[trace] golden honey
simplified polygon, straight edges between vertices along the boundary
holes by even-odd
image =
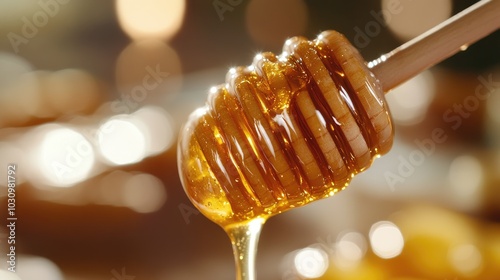
[[[231,69],[226,78],[226,83],[211,90],[206,105],[192,113],[181,135],[178,153],[181,179],[185,190],[191,201],[205,216],[226,229],[256,218],[265,218],[331,195],[345,188],[353,176],[369,167],[374,157],[386,153],[392,145],[393,127],[379,84],[367,68],[364,61],[354,47],[340,34],[334,31],[326,31],[312,41],[298,37],[292,38],[285,43],[282,55],[263,53],[256,56],[251,66]]]

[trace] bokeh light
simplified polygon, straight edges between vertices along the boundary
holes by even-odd
[[[33,72],[32,65],[22,57],[8,53],[0,52],[0,127],[11,125],[15,125],[24,124],[31,116],[36,115],[40,103],[38,78]]]
[[[0,79],[0,126],[15,125],[21,125],[33,118],[54,118],[63,115],[82,113],[87,113],[95,109],[99,100],[99,96],[100,90],[97,82],[91,75],[84,71],[76,69],[66,69],[55,72],[45,71],[32,71],[30,65],[23,59],[14,55],[6,54],[8,55],[0,54],[0,72],[3,76]],[[8,67],[12,68],[12,70],[6,68]]]
[[[131,37],[135,39],[152,38],[169,39],[175,35],[181,27],[185,12],[186,0],[147,0],[143,1],[125,0],[116,0],[116,11],[120,25],[125,32]]]
[[[151,213],[159,210],[165,203],[167,199],[166,189],[162,181],[156,177],[150,174],[133,172],[128,172],[120,170],[115,170],[98,178],[97,188],[88,192],[88,203],[118,207],[126,207],[138,213]]]
[[[35,162],[35,168],[40,168],[41,173],[49,185],[61,187],[67,187],[87,179],[94,165],[95,159],[94,149],[88,140],[80,133],[72,129],[60,125],[52,124],[40,126],[37,130],[42,135],[38,153],[38,161]]]
[[[334,262],[336,266],[342,269],[351,269],[357,266],[362,259],[365,255],[367,250],[367,243],[365,237],[361,234],[357,232],[348,232],[340,235],[335,247],[335,258]]]
[[[322,249],[309,247],[300,250],[295,254],[294,261],[294,266],[297,273],[302,277],[306,279],[313,279],[318,278],[324,275],[329,265],[329,261],[328,256]]]
[[[0,142],[0,166],[6,166],[9,164],[16,164],[24,167],[24,160],[25,154],[18,146],[13,143],[9,142]],[[23,169],[18,169],[18,172],[16,172],[16,180],[17,186],[25,181],[25,171],[20,171]],[[7,186],[7,176],[8,176],[6,172],[0,172],[0,186]],[[0,192],[0,197],[7,195],[7,192]]]
[[[165,202],[167,197],[164,185],[157,177],[149,174],[137,174],[128,179],[123,186],[123,199],[126,206],[139,213],[147,213],[154,212],[160,209]]]
[[[175,49],[161,41],[155,40],[144,40],[137,42],[133,42],[126,47],[120,54],[116,63],[115,71],[116,85],[120,95],[119,103],[115,102],[112,109],[115,114],[120,113],[129,113],[136,110],[148,101],[160,94],[162,98],[167,98],[173,96],[180,90],[182,83],[182,67],[180,59]]]
[[[425,71],[392,90],[390,94],[386,95],[386,99],[395,123],[402,125],[413,125],[422,121],[425,117],[429,106],[435,95],[435,85],[433,76],[430,71]]]
[[[64,278],[62,273],[58,266],[53,262],[46,258],[40,257],[21,255],[19,258],[19,263],[23,265],[21,265],[17,268],[16,272],[22,280],[63,280]],[[5,278],[1,278],[2,280]]]
[[[470,277],[476,276],[481,270],[483,262],[483,258],[481,253],[478,248],[474,245],[470,244],[463,244],[454,247],[450,249],[449,256],[449,260],[454,269],[463,276]]]
[[[497,87],[496,89],[491,92],[490,92],[489,96],[487,100],[487,112],[490,119],[494,122],[497,127],[500,123],[500,109],[499,111],[500,105],[500,87]]]
[[[146,128],[143,132],[146,138],[147,150],[148,155],[152,155],[160,153],[171,147],[175,141],[175,134],[173,126],[174,124],[170,116],[163,108],[155,106],[147,106],[133,113],[132,116],[144,125],[140,127]]]
[[[124,207],[123,196],[123,187],[127,182],[133,175],[128,172],[120,170],[114,170],[107,174],[106,174],[99,178],[98,184],[98,189],[94,192],[89,194],[89,201],[96,204],[113,206],[120,207]]]
[[[451,16],[452,8],[452,0],[446,0],[435,1],[431,0],[421,0],[417,1],[409,0],[401,0],[397,1],[389,0],[382,0],[382,9],[384,18],[390,30],[391,30],[400,38],[404,41],[411,39],[419,35],[447,19]],[[398,7],[394,7],[396,2]]]
[[[370,243],[373,251],[379,257],[384,259],[388,259],[393,258],[399,255],[402,251],[404,247],[404,241],[403,236],[400,230],[394,223],[386,221],[381,221],[376,223],[371,227],[369,235],[370,239]]]
[[[470,201],[475,201],[474,197],[478,197],[479,192],[482,186],[484,179],[484,172],[480,162],[477,158],[467,155],[463,155],[455,158],[452,162],[449,169],[448,177],[453,193],[457,195],[461,200]]]
[[[0,16],[5,23],[19,20],[19,19],[27,14],[32,13],[37,8],[37,2],[33,1],[0,1]]]
[[[133,119],[125,115],[119,115],[111,118],[101,125],[99,129],[98,138],[99,148],[102,156],[112,164],[117,165],[124,165],[138,162],[146,156],[146,140],[144,135],[137,122]]]
[[[253,0],[247,5],[246,16],[246,27],[253,40],[265,47],[279,49],[287,38],[293,36],[304,35],[307,26],[308,18],[308,11],[307,6],[303,0],[277,0],[273,1],[257,0]]]
[[[18,275],[18,274],[11,272],[6,270],[0,269],[0,279],[5,280],[22,280]],[[28,279],[23,279],[26,280]]]
[[[21,57],[17,55],[10,53],[4,52],[0,52],[0,86],[4,86],[15,81],[15,79],[21,75],[32,71],[33,67],[28,61]]]
[[[46,85],[45,102],[48,103],[56,115],[73,114],[88,112],[97,106],[98,96],[99,91],[97,81],[88,73],[82,70],[74,69],[65,69],[53,73],[48,77]]]
[[[280,51],[284,41],[291,36],[303,35],[310,38],[325,28],[335,28],[356,40],[358,26],[369,36],[370,46],[362,51],[366,58],[391,50],[396,44],[386,32],[393,32],[402,40],[418,35],[432,19],[439,23],[451,9],[450,0],[434,1],[391,0],[347,2],[292,0],[224,0],[202,1],[170,0],[116,0],[108,2],[56,0],[0,1],[1,34],[17,33],[24,41],[17,47],[5,37],[0,52],[0,167],[0,200],[6,201],[6,165],[13,162],[20,167],[16,177],[19,226],[17,232],[18,274],[0,269],[0,280],[119,279],[118,272],[140,279],[226,279],[234,273],[227,238],[197,238],[199,233],[207,235],[218,228],[206,220],[183,193],[176,171],[176,143],[179,126],[186,121],[190,112],[205,102],[208,85],[223,83],[228,66],[250,64],[248,51]],[[418,129],[398,129],[393,150],[356,180],[346,193],[271,221],[264,237],[257,266],[260,279],[420,280],[427,279],[496,279],[500,272],[500,229],[497,224],[500,155],[498,138],[488,138],[493,131],[500,131],[500,91],[496,90],[495,52],[487,51],[478,42],[437,71],[427,72],[388,94],[389,105],[397,127],[419,124]],[[476,86],[491,94],[471,116],[462,118],[463,126],[452,131],[451,123],[443,124],[442,113],[474,92]],[[416,159],[414,151],[434,127],[446,129],[450,141],[432,147],[432,154],[405,172],[406,161]],[[387,171],[403,178],[396,185],[388,187]],[[403,9],[398,15],[385,12],[395,2]],[[460,143],[472,131],[482,141]],[[453,1],[455,12],[468,5],[465,1]],[[419,206],[427,202],[440,205],[427,211]],[[476,204],[462,214],[455,213],[472,201]],[[393,221],[374,224],[369,238],[367,229],[383,217]],[[226,6],[223,19],[215,4]],[[249,231],[256,231],[262,225],[252,222]],[[286,258],[286,267],[277,267],[281,257]],[[405,213],[408,203],[419,207]],[[274,176],[274,170],[260,170]],[[5,226],[0,232],[2,240],[6,231]],[[24,252],[44,257],[24,256]],[[375,191],[367,196],[367,188]],[[384,26],[383,15],[389,24]],[[233,68],[228,75],[238,72]]]

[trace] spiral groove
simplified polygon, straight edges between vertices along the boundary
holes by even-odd
[[[288,40],[280,57],[268,52],[256,56],[251,67],[230,69],[225,84],[210,92],[206,106],[192,114],[179,144],[179,156],[181,179],[190,198],[205,215],[222,225],[260,215],[271,215],[331,195],[344,188],[353,176],[369,167],[374,157],[386,153],[392,145],[393,127],[380,87],[359,54],[341,34],[328,30],[312,41],[297,37]]]

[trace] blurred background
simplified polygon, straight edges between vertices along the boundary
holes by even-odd
[[[198,213],[184,193],[178,177],[176,159],[176,142],[182,125],[190,112],[204,103],[209,88],[222,82],[229,67],[250,64],[254,55],[264,50],[279,53],[285,39],[298,34],[312,38],[324,30],[334,29],[346,35],[369,62],[467,7],[476,1],[438,1],[384,0],[380,1],[258,0],[213,0],[209,1],[157,0],[74,1],[66,0],[15,1],[2,0],[0,6],[0,199],[2,223],[7,223],[7,164],[16,164],[16,244],[17,276],[24,280],[75,280],[234,279],[234,263],[229,240],[223,230]],[[268,221],[261,236],[257,263],[258,279],[499,279],[500,272],[500,35],[498,31],[491,35],[396,89],[387,96],[396,126],[395,146],[389,154],[375,161],[371,169],[355,177],[349,188],[335,196],[277,216]],[[3,225],[0,230],[0,279],[19,279],[7,271],[8,231]]]

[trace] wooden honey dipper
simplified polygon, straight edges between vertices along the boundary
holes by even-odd
[[[328,31],[321,34],[317,40],[311,41],[296,37],[287,41],[284,54],[279,58],[268,52],[257,56],[251,67],[231,69],[228,74],[225,84],[210,93],[203,114],[195,113],[186,130],[190,135],[187,145],[193,154],[184,159],[192,162],[184,168],[187,186],[198,179],[212,179],[203,183],[204,187],[216,190],[217,195],[207,192],[210,197],[200,197],[199,188],[186,188],[192,198],[199,198],[206,211],[215,210],[211,218],[223,226],[247,220],[255,216],[274,214],[332,194],[345,187],[353,175],[368,167],[376,154],[383,154],[389,150],[392,142],[392,128],[388,111],[383,100],[383,92],[357,52],[342,35],[334,31]],[[200,167],[198,160],[204,158],[206,165]],[[199,178],[200,173],[208,178]]]
[[[251,66],[231,69],[226,78],[226,84],[211,89],[206,106],[197,110],[191,115],[180,139],[178,153],[180,175],[185,190],[191,200],[204,215],[224,228],[233,242],[240,279],[253,279],[253,256],[249,248],[255,246],[261,226],[268,217],[334,194],[346,187],[352,177],[370,166],[373,158],[388,152],[392,145],[393,129],[389,112],[384,99],[384,93],[428,68],[459,51],[462,46],[469,45],[496,30],[500,27],[500,0],[484,0],[470,7],[442,24],[374,61],[367,64],[345,37],[334,30],[323,32],[313,42],[297,36],[286,41],[281,55],[263,53],[256,56]]]

